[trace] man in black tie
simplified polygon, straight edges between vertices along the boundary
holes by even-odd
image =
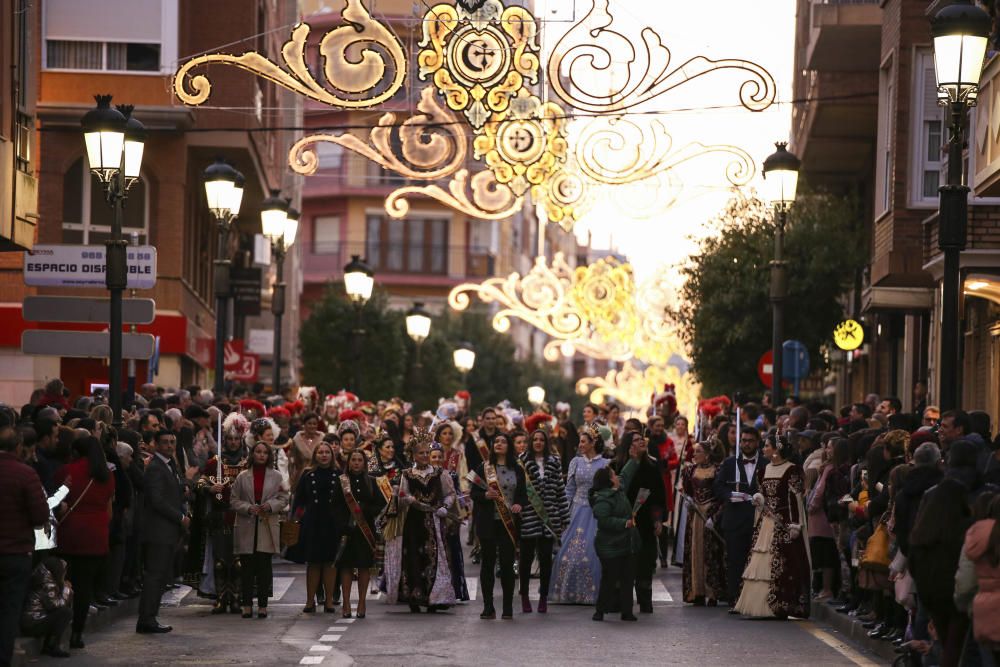
[[[155,436],[155,453],[148,461],[143,478],[145,500],[143,517],[142,538],[144,549],[144,585],[140,601],[139,616],[136,628],[137,633],[163,633],[172,631],[170,626],[160,624],[157,618],[161,598],[171,575],[176,550],[182,537],[182,531],[188,528],[190,520],[186,512],[183,491],[184,487],[177,470],[174,456],[176,447],[176,433],[161,429]]]
[[[731,611],[740,593],[743,572],[752,546],[755,512],[752,502],[753,495],[758,492],[760,481],[763,477],[766,460],[760,451],[760,433],[755,428],[744,426],[741,431],[739,463],[736,457],[730,456],[723,463],[713,485],[714,495],[723,505],[719,528],[726,543],[726,571],[728,600]]]

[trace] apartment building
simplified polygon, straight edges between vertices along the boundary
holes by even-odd
[[[267,82],[234,68],[211,67],[212,108],[186,108],[172,94],[172,76],[179,62],[201,52],[258,50],[277,54],[298,11],[294,0],[216,0],[209,11],[196,0],[87,0],[46,0],[15,3],[30,7],[35,24],[24,29],[34,37],[34,46],[23,58],[39,67],[38,86],[31,89],[36,111],[38,188],[36,243],[102,244],[110,232],[111,211],[87,165],[79,119],[94,106],[94,94],[113,94],[115,103],[135,105],[134,115],[148,130],[140,181],[131,189],[125,205],[124,230],[126,238],[156,247],[158,277],[154,289],[136,291],[135,296],[156,299],[156,319],[137,330],[159,336],[159,369],[154,381],[167,386],[211,385],[211,358],[215,325],[212,266],[217,250],[217,230],[206,204],[201,174],[218,154],[233,162],[247,178],[243,207],[230,250],[237,262],[247,263],[254,233],[260,231],[259,206],[270,188],[283,188],[287,195],[296,196],[284,165],[291,138],[282,132],[260,130],[294,123],[295,99]],[[0,336],[0,355],[7,370],[0,400],[25,403],[32,388],[59,375],[74,394],[88,393],[91,384],[108,381],[104,360],[22,356],[18,350],[23,329],[52,327],[23,321],[20,302],[27,293],[106,296],[106,291],[23,287],[20,252],[3,255],[0,312],[9,325]],[[137,363],[138,383],[151,376],[146,362]],[[237,318],[234,334],[239,338],[248,326],[245,318]],[[21,248],[31,244],[18,235],[13,242]],[[295,253],[289,253],[290,274],[294,275]],[[18,209],[31,207],[30,196]],[[67,329],[88,328],[84,325],[67,325]]]

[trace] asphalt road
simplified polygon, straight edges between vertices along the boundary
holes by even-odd
[[[174,632],[164,635],[136,635],[133,618],[121,620],[106,629],[86,635],[87,649],[74,652],[73,660],[38,659],[38,665],[323,665],[327,667],[361,666],[528,665],[724,665],[736,667],[787,665],[882,665],[886,663],[824,626],[806,621],[754,621],[728,615],[724,608],[695,608],[679,602],[681,583],[677,567],[658,571],[653,615],[640,614],[639,623],[622,623],[610,614],[602,624],[591,620],[591,607],[550,605],[548,615],[518,613],[520,602],[516,597],[514,621],[480,621],[481,601],[476,600],[434,615],[409,613],[406,607],[386,605],[382,600],[370,600],[366,619],[341,619],[339,614],[301,614],[305,596],[305,567],[281,561],[275,564],[275,596],[269,605],[269,619],[243,619],[238,615],[210,616],[210,603],[184,587],[167,593],[160,621],[174,626]],[[466,568],[471,591],[478,589],[477,566]]]

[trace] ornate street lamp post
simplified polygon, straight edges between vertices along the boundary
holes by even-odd
[[[294,242],[297,231],[300,213],[289,206],[289,202],[279,196],[279,191],[273,189],[270,196],[262,203],[261,217],[263,234],[270,240],[276,271],[276,279],[273,287],[271,308],[274,319],[274,329],[272,383],[274,393],[281,393],[282,322],[285,306],[285,285],[283,277],[285,254]]]
[[[355,326],[351,332],[351,342],[353,366],[352,373],[352,388],[355,394],[361,397],[361,368],[360,364],[361,350],[361,342],[365,332],[363,327],[362,316],[363,307],[371,297],[374,284],[374,273],[371,267],[362,260],[359,255],[352,255],[352,260],[343,268],[345,291],[355,308]]]

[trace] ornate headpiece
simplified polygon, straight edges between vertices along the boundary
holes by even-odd
[[[431,445],[433,442],[433,436],[429,430],[421,427],[414,427],[412,436],[410,442],[412,449],[419,445]]]
[[[276,423],[271,419],[267,417],[261,417],[253,421],[250,425],[249,431],[245,434],[244,441],[249,447],[253,447],[256,442],[256,438],[262,435],[266,430],[270,428],[276,440],[280,433],[280,429]]]
[[[551,415],[541,412],[537,412],[526,418],[524,423],[525,429],[529,434],[540,429],[548,430],[551,428],[553,419]]]
[[[597,423],[592,422],[581,429],[580,433],[589,436],[591,440],[595,442],[601,439],[601,434]]]
[[[263,417],[266,415],[266,408],[261,402],[253,399],[244,399],[239,402],[239,409],[246,415],[248,419],[252,418],[255,419]]]
[[[351,419],[347,419],[340,422],[337,429],[337,435],[342,436],[344,432],[352,432],[356,438],[360,438],[360,428],[357,422]]]
[[[226,436],[236,436],[242,439],[250,428],[250,423],[247,418],[238,412],[233,411],[224,418],[223,425],[223,430]]]

